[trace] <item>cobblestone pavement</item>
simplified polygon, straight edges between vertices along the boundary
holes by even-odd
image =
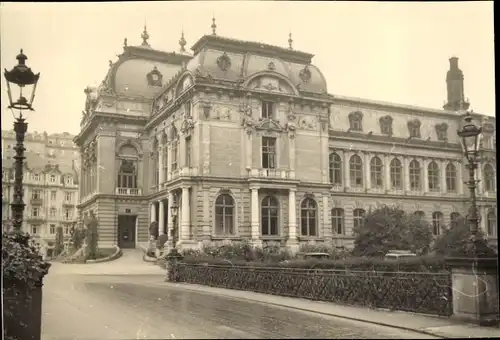
[[[83,339],[147,339],[190,338],[218,339],[233,338],[342,338],[346,339],[375,338],[391,339],[432,338],[421,334],[301,311],[273,306],[221,296],[164,286],[157,284],[163,280],[163,274],[117,275],[96,275],[65,273],[60,269],[54,273],[49,273],[44,286],[42,332],[42,340]]]

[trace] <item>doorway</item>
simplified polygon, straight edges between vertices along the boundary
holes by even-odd
[[[137,215],[118,215],[118,246],[123,249],[124,248],[136,248],[136,223]]]

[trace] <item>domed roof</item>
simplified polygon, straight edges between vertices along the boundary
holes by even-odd
[[[244,80],[256,74],[263,72],[271,72],[287,78],[300,91],[319,93],[327,93],[327,85],[324,76],[317,67],[311,64],[312,54],[260,43],[236,40],[212,35],[202,37],[192,48],[195,54],[193,58],[187,63],[187,69],[194,73],[198,69],[202,75],[209,75],[217,79],[232,81]]]

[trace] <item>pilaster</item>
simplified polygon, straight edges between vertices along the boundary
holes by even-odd
[[[158,223],[159,235],[160,235],[164,234],[165,210],[165,208],[162,200],[160,200],[159,203],[159,219]]]

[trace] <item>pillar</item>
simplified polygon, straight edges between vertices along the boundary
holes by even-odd
[[[445,160],[441,160],[440,173],[440,177],[441,181],[440,186],[440,192],[443,193],[447,193],[448,189],[447,190],[446,171],[447,161]]]
[[[294,243],[298,242],[297,241],[297,224],[296,201],[296,190],[297,189],[293,188],[289,190],[289,199],[288,224],[289,242]]]
[[[350,156],[349,152],[344,150],[343,153],[343,169],[344,183],[344,187],[345,189],[350,187],[350,173],[349,164]]]
[[[182,189],[181,215],[181,226],[179,235],[181,240],[189,240],[190,236],[190,204],[189,187],[185,186]]]
[[[163,155],[164,149],[165,146],[163,145],[161,146],[159,146],[158,159],[158,165],[159,179],[158,184],[159,190],[161,189],[163,184],[165,181],[163,168],[164,166],[164,159]]]
[[[403,173],[404,187],[403,187],[406,192],[410,191],[410,187],[409,168],[409,164],[410,162],[407,156],[404,157],[403,166]]]
[[[457,190],[458,195],[463,195],[463,183],[465,180],[464,176],[463,175],[463,164],[460,162],[455,162],[455,164],[457,171],[457,178],[456,182]]]
[[[154,201],[150,203],[150,221],[152,222],[156,222],[156,206]]]
[[[253,242],[258,242],[260,233],[259,230],[260,223],[259,204],[258,192],[259,188],[251,188],[251,237]]]
[[[428,166],[429,162],[427,158],[424,158],[422,162],[423,166],[423,192],[427,193],[428,192],[429,192],[428,170]]]
[[[248,138],[246,140],[246,167],[247,169],[251,169],[252,167],[252,160],[253,138],[252,133],[244,132],[246,133]]]
[[[165,234],[164,233],[163,225],[164,227],[165,210],[164,205],[162,200],[160,200],[159,203],[159,219],[158,223],[159,235]]]
[[[171,247],[172,237],[171,238],[173,226],[174,228],[172,214],[168,212],[167,217],[167,227],[169,247]],[[169,191],[168,196],[168,209],[170,209],[170,205],[173,204],[174,200],[174,196],[172,191]]]
[[[387,190],[391,190],[392,188],[392,183],[390,175],[390,156],[391,155],[387,154],[385,155],[384,156],[384,175],[385,189]]]
[[[169,181],[171,180],[171,174],[172,168],[171,170],[172,156],[172,151],[171,142],[168,142],[167,146],[166,144],[168,154],[167,167],[167,169],[166,180]],[[169,201],[170,203],[170,198]]]
[[[291,171],[295,171],[295,137],[290,136],[290,133],[289,136],[289,163],[290,161],[289,167]]]
[[[364,169],[365,189],[367,189],[367,190],[371,188],[371,169],[370,165],[371,155],[370,153],[365,153],[364,161],[364,165],[365,171]]]

